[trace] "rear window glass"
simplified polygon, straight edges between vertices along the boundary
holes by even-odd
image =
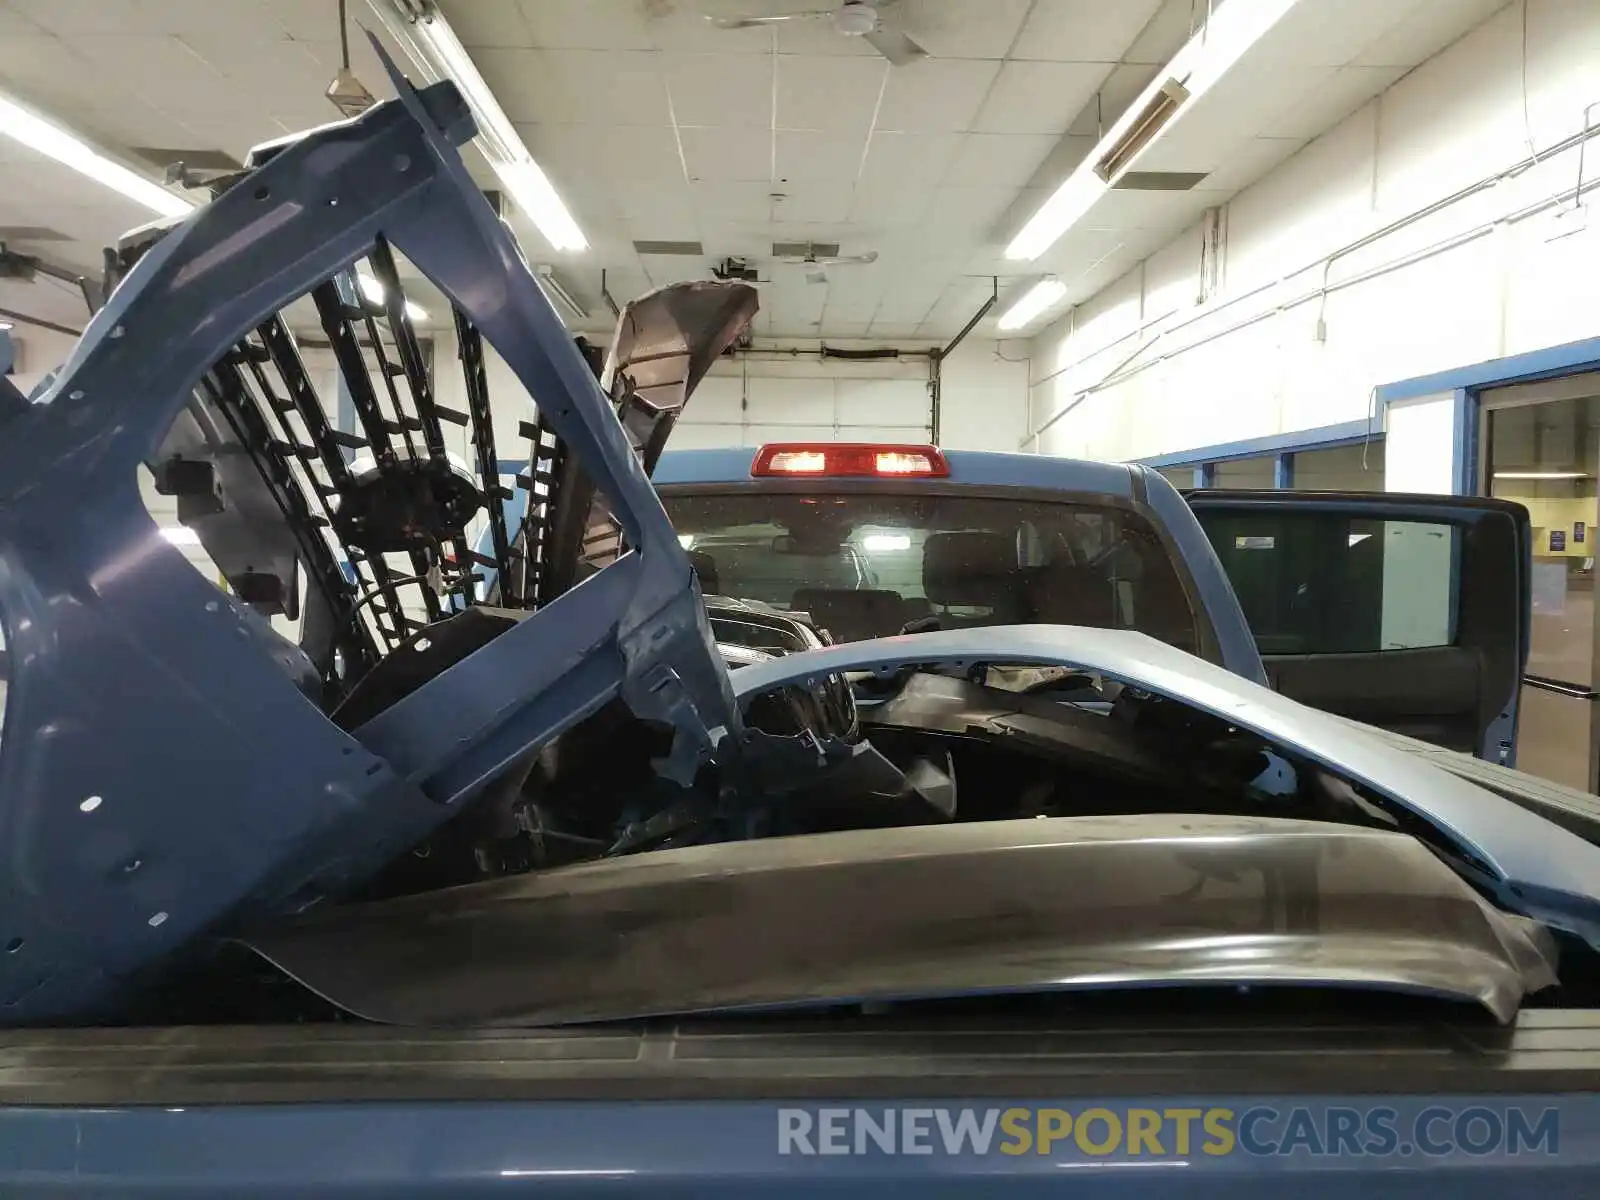
[[[1228,574],[1262,654],[1356,653],[1444,646],[1454,644],[1458,529],[1448,524],[1362,518],[1317,512],[1202,513],[1198,516]]]
[[[1130,511],[1106,505],[930,495],[815,493],[809,495],[745,492],[663,495],[663,500],[707,592],[808,613],[838,641],[885,636],[908,627],[938,629],[1039,622],[1140,630],[1191,651],[1196,647],[1195,618],[1168,553],[1146,519]]]

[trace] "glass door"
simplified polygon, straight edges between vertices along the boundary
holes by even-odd
[[[1516,501],[1529,508],[1533,524],[1532,610],[1531,644],[1522,693],[1516,764],[1524,771],[1588,791],[1597,791],[1600,737],[1600,691],[1596,657],[1595,546],[1600,468],[1600,372],[1483,392],[1481,492]]]

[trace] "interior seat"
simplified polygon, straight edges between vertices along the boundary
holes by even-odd
[[[829,631],[835,641],[854,641],[896,634],[909,618],[905,599],[897,592],[886,590],[805,588],[794,591],[791,603],[793,609],[808,613],[817,625]]]
[[[978,609],[979,613],[958,615],[945,611],[939,613],[942,626],[952,628],[974,625],[1017,623],[1022,620],[1022,579],[1014,537],[985,531],[962,531],[929,534],[923,546],[923,589],[929,601],[938,609]]]

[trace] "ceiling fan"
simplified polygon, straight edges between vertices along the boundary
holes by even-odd
[[[845,0],[835,8],[797,11],[775,15],[731,17],[707,16],[708,20],[721,29],[739,29],[797,21],[826,19],[830,20],[836,32],[846,36],[861,37],[893,65],[902,66],[927,57],[927,51],[904,32],[885,28],[880,9],[895,4],[896,0]]]
[[[806,270],[805,277],[808,284],[828,283],[827,267],[845,265],[863,265],[875,262],[878,257],[877,251],[870,251],[857,255],[818,255],[813,248],[808,248],[806,254],[781,257],[778,261],[788,264],[805,266]]]

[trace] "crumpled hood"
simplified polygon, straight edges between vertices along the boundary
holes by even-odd
[[[1503,906],[1572,931],[1600,946],[1600,848],[1555,824],[1344,719],[1310,708],[1141,633],[1073,626],[1015,625],[899,636],[837,645],[749,666],[733,674],[734,692],[741,702],[775,687],[836,672],[898,669],[910,665],[960,665],[989,662],[1013,665],[1071,665],[1187,704],[1295,750],[1328,769],[1357,780],[1431,823],[1491,871],[1490,884]]]

